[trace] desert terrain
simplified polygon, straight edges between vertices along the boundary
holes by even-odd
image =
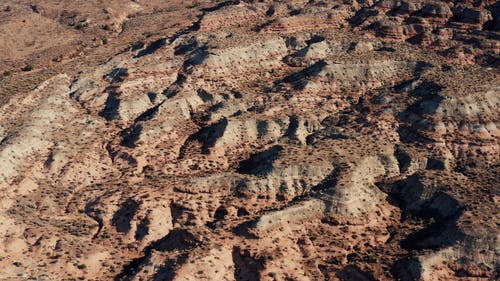
[[[197,1],[127,0],[2,0],[0,8],[0,280],[270,280],[412,280],[499,280],[500,274],[500,3],[496,1],[370,0]]]

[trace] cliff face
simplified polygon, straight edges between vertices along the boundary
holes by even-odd
[[[182,1],[111,1],[107,7],[46,2],[29,6],[21,0],[4,13],[44,18],[33,30],[36,41],[54,35],[53,45],[2,53],[12,66],[34,63],[34,69],[6,74],[1,78],[0,146],[0,279],[87,280],[470,280],[498,279],[499,153],[498,5],[493,1],[197,1],[187,4]],[[84,42],[101,31],[107,42],[82,47],[81,52],[59,61],[44,61],[42,54],[71,49],[74,37]],[[16,36],[3,33],[0,46],[9,46]],[[44,29],[55,25],[63,31],[54,34]],[[0,29],[14,25],[15,21],[0,22]],[[69,46],[55,42],[67,38]]]

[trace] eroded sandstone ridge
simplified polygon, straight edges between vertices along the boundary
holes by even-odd
[[[498,3],[494,1],[327,1],[113,1],[75,8],[77,4],[15,4],[4,13],[21,13],[30,6],[28,25],[37,17],[62,31],[52,36],[72,46],[74,38],[90,43],[58,61],[47,62],[36,54],[57,53],[65,46],[55,41],[41,49],[32,47],[16,50],[8,33],[0,34],[0,45],[11,53],[2,53],[0,57],[13,66],[29,59],[36,68],[3,75],[0,117],[0,280],[493,280],[499,277],[500,175],[500,86],[498,72]],[[106,42],[97,42],[89,34],[106,35]],[[44,35],[42,43],[51,32],[25,27]],[[6,31],[16,22],[0,23]],[[14,86],[21,82],[28,84],[28,90]]]

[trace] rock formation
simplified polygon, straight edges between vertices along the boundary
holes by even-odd
[[[492,1],[113,1],[18,1],[2,9],[7,19],[0,21],[1,70],[0,91],[0,280],[474,280],[494,280],[499,278],[500,160],[498,48],[498,3]],[[13,45],[31,32],[35,41],[21,48]]]

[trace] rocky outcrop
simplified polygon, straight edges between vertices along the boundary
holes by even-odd
[[[379,1],[372,6],[359,10],[349,23],[362,29],[372,29],[375,35],[392,40],[405,40],[416,45],[426,46],[431,49],[443,51],[442,53],[451,59],[470,63],[495,64],[494,60],[484,58],[492,56],[496,57],[498,53],[498,46],[485,47],[484,43],[489,45],[489,30],[495,29],[495,22],[491,11],[495,11],[496,4],[486,1],[479,1],[482,3],[458,2],[414,1]],[[456,50],[457,46],[467,45],[467,49]],[[464,58],[468,52],[471,58]]]

